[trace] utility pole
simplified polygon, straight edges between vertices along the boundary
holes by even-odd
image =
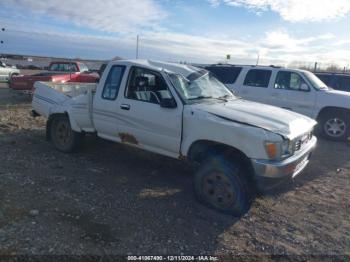
[[[139,35],[137,35],[136,48],[136,59],[138,59],[139,55]]]
[[[317,68],[318,62],[315,62],[314,68],[314,72],[318,71],[317,70]]]
[[[258,66],[260,58],[260,53],[258,53],[257,58],[256,66]]]

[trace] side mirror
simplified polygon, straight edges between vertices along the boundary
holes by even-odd
[[[302,83],[304,84],[301,84],[300,89],[302,91],[309,91],[309,87],[306,83]]]
[[[171,98],[163,98],[160,102],[160,107],[165,108],[176,108],[177,106],[175,99]]]

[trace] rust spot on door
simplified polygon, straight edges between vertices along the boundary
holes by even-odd
[[[121,139],[122,143],[125,143],[136,144],[137,146],[138,142],[134,136],[130,134],[126,133],[120,133],[118,134]]]

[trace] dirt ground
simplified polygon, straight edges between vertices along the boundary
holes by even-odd
[[[14,96],[5,88],[0,88],[0,255],[23,254],[128,255],[200,254],[269,255],[328,255],[333,256],[350,255],[350,143],[338,143],[321,140],[310,164],[304,173],[295,180],[268,194],[258,197],[247,214],[241,218],[224,215],[203,206],[197,202],[193,194],[191,170],[181,162],[88,136],[80,153],[66,154],[58,152],[45,140],[44,119],[38,118],[34,119],[29,116],[30,100],[24,96]]]

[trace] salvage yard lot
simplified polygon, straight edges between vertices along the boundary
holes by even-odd
[[[80,152],[73,154],[64,154],[56,151],[45,139],[45,121],[41,118],[34,119],[29,116],[30,100],[24,96],[12,95],[4,84],[0,84],[0,148],[0,255],[9,254],[162,254],[253,254],[350,255],[350,142],[337,143],[320,140],[310,166],[292,183],[283,185],[280,189],[258,198],[244,217],[240,218],[224,215],[203,206],[195,200],[192,188],[191,168],[181,162],[88,136]]]

